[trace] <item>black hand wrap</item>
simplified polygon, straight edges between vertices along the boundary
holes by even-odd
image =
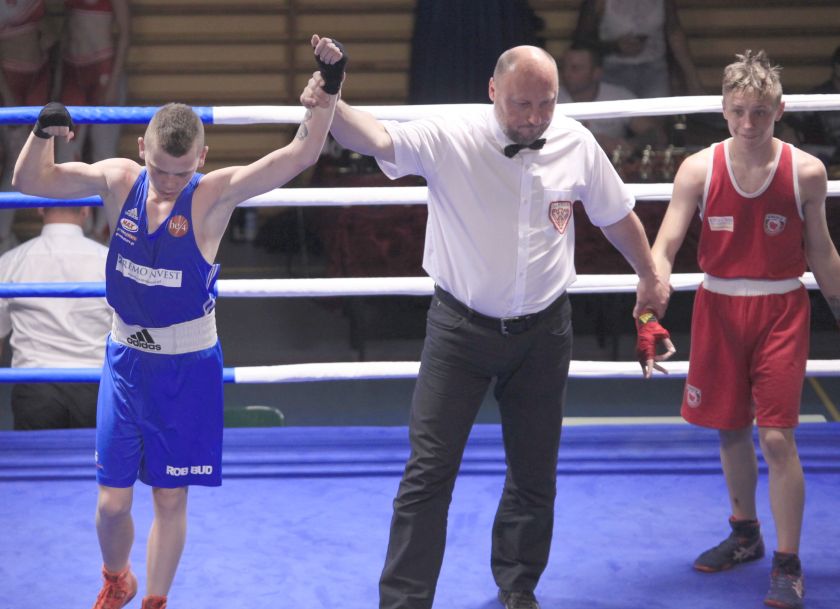
[[[56,102],[49,102],[41,111],[33,130],[34,133],[38,138],[49,139],[53,136],[43,130],[47,127],[57,126],[61,127],[66,126],[73,132],[74,127],[71,116],[63,104]]]
[[[316,55],[316,60],[321,74],[325,82],[322,88],[328,94],[333,95],[339,92],[342,82],[344,73],[344,69],[348,60],[348,56],[342,44],[336,40],[332,39],[333,44],[339,49],[342,55],[341,59],[332,64],[328,64],[324,62]]]

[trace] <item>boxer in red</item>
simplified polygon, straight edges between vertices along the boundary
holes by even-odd
[[[775,125],[785,111],[778,66],[772,66],[764,52],[747,51],[725,69],[723,80],[723,114],[732,137],[686,158],[676,177],[673,195],[652,251],[661,277],[670,277],[675,255],[696,212],[703,220],[697,260],[705,276],[694,303],[689,369],[682,405],[682,416],[691,423],[719,430],[721,460],[731,503],[731,536],[696,559],[693,566],[701,572],[717,572],[765,556],[756,510],[757,462],[753,440],[753,423],[757,425],[761,451],[769,469],[770,505],[776,527],[778,548],[773,557],[770,588],[764,603],[775,608],[800,609],[803,605],[804,583],[798,554],[804,507],[804,478],[794,437],[809,346],[810,301],[799,277],[810,267],[834,314],[840,318],[840,259],[830,238],[825,213],[827,174],[820,160],[773,137]]]

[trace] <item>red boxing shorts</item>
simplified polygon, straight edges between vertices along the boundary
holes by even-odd
[[[697,291],[693,311],[689,369],[683,399],[681,414],[689,423],[717,429],[740,429],[751,425],[754,419],[759,427],[792,428],[798,424],[801,395],[809,347],[810,327],[810,303],[806,289],[800,285],[789,292],[778,294],[735,296],[711,291],[702,286]]]

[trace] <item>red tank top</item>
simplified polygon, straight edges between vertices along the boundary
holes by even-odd
[[[793,160],[793,148],[788,144],[783,144],[775,167],[764,186],[754,193],[744,193],[737,188],[730,173],[726,156],[727,146],[721,143],[714,145],[707,192],[704,198],[703,221],[698,249],[698,264],[705,273],[721,278],[784,279],[802,276],[807,266],[804,249],[804,226]]]
[[[112,6],[110,0],[65,0],[65,8],[68,10],[79,10],[105,12],[113,12]]]

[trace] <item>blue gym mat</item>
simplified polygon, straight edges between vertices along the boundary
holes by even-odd
[[[408,450],[406,428],[395,427],[266,428],[225,431],[224,484],[220,489],[191,488],[187,545],[170,596],[169,609],[224,608],[369,609],[377,606],[377,583],[386,547],[392,502]],[[759,609],[768,585],[770,557],[725,573],[710,575],[691,570],[694,556],[727,535],[728,502],[719,463],[716,432],[682,425],[566,427],[560,453],[555,531],[551,560],[536,592],[544,609]],[[96,498],[92,429],[42,432],[0,432],[0,609],[90,609],[100,586],[100,558],[93,521]],[[447,550],[434,607],[442,609],[499,609],[489,565],[491,523],[503,483],[504,459],[498,425],[478,425],[472,433],[450,511]],[[807,609],[838,609],[840,598],[840,423],[803,424],[796,433],[806,475],[807,502],[801,554],[804,565]],[[135,492],[136,539],[131,561],[143,587],[146,537],[151,518],[151,490],[139,483]],[[768,552],[776,545],[768,504],[766,471],[762,463],[758,501]],[[140,607],[139,596],[128,607]]]

